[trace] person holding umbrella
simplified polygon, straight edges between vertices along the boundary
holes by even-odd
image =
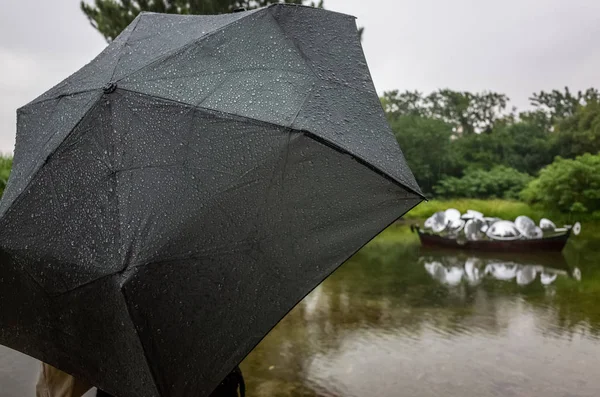
[[[93,387],[86,382],[78,379],[45,363],[42,363],[41,373],[36,388],[36,397],[81,397]],[[245,384],[241,370],[237,366],[218,386],[211,394],[210,397],[245,397]],[[98,389],[95,397],[115,397],[99,389]]]
[[[0,206],[0,343],[41,360],[119,397],[208,397],[256,345],[307,294],[376,235],[424,199],[386,118],[367,66],[354,17],[317,8],[278,4],[251,11],[209,16],[142,13],[97,58],[70,77],[19,110],[13,169]]]
[[[82,380],[76,378],[52,366],[42,362],[39,378],[36,387],[36,397],[80,397],[92,388],[92,385]],[[100,391],[97,396],[109,397],[110,396],[100,394]]]

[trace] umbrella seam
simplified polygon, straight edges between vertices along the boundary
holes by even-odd
[[[134,330],[141,348],[142,352],[144,355],[146,365],[149,373],[154,384],[154,388],[157,393],[157,396],[161,396],[162,394],[158,386],[157,377],[153,370],[145,347],[143,343],[137,328],[132,318],[130,308],[127,299],[126,295],[122,288],[119,288],[127,312],[131,325]]]
[[[221,247],[223,250],[207,251],[204,252],[200,251],[190,255],[181,255],[165,258],[160,258],[152,260],[143,260],[133,264],[126,270],[131,271],[143,267],[154,265],[169,264],[176,262],[199,260],[208,258],[212,258],[220,254],[238,252],[247,252],[249,247],[251,247],[253,243],[249,243],[245,241],[228,244],[226,249]]]
[[[22,266],[18,266],[23,270],[24,270],[28,277],[38,286],[40,290],[47,298],[51,298],[53,295],[48,292],[42,285],[31,273],[28,267],[23,265],[20,265]],[[9,250],[5,252],[12,252],[13,254],[14,255],[19,256],[17,252],[16,255],[13,250]]]
[[[258,219],[269,219],[264,215],[268,212],[269,206],[269,200],[274,187],[272,181],[277,177],[277,173],[281,171],[282,177],[285,170],[287,163],[287,157],[289,154],[289,145],[286,151],[286,155],[285,162],[282,169],[276,165],[274,166],[270,175],[269,183],[266,189],[267,193],[264,198],[262,207],[259,210],[260,216],[258,216],[253,224],[253,228],[257,228]],[[290,128],[286,128],[287,142],[286,146],[290,143],[292,130]],[[283,148],[279,148],[280,154]],[[279,164],[281,160],[280,160],[275,163]]]
[[[356,155],[351,153],[347,150],[333,142],[319,136],[309,131],[302,130],[303,134],[316,141],[321,143],[326,146],[330,147],[339,152],[350,156],[356,161],[362,165],[370,169],[384,178],[392,181],[406,190],[416,195],[422,199],[425,199],[425,196],[421,193],[403,183],[377,167],[371,164],[367,161]]]
[[[159,133],[157,134],[151,131],[149,132],[158,138],[162,139],[166,136],[167,137],[172,138],[180,142],[185,144],[184,139],[170,134],[162,127],[158,127]],[[201,103],[204,99],[196,105],[188,106],[189,108],[184,115],[180,117],[188,117],[189,113],[195,110],[202,109],[199,105]],[[141,118],[131,107],[127,102],[124,102],[125,107],[129,109],[133,115],[142,121],[142,124],[145,124]],[[198,150],[193,149],[187,144],[186,149],[191,151],[198,156],[203,155]],[[220,166],[227,168],[226,164],[219,163]],[[188,140],[191,138],[187,136]],[[125,89],[121,90],[129,91]],[[191,133],[191,128],[189,132]],[[162,134],[160,133],[162,130]]]
[[[59,297],[73,292],[104,279],[112,277],[125,275],[125,279],[121,281],[123,285],[129,280],[130,275],[134,273],[138,268],[158,264],[166,264],[177,261],[182,261],[193,260],[212,257],[212,256],[226,252],[245,252],[248,248],[245,242],[237,243],[238,247],[232,250],[230,244],[226,250],[210,252],[198,252],[197,254],[184,256],[180,256],[169,258],[162,258],[152,261],[140,261],[124,269],[115,271],[111,273],[103,275],[93,280],[86,282],[71,289],[62,292],[50,293],[31,275],[26,267],[23,268],[31,279],[38,285],[48,297]],[[9,250],[8,252],[13,252]]]
[[[286,38],[291,41],[293,45],[301,56],[304,61],[306,66],[309,68],[313,75],[317,80],[320,80],[319,76],[316,73],[309,61],[309,59],[300,48],[297,44],[296,41],[287,34],[279,22],[279,20],[273,15],[273,11],[271,11],[270,14],[272,18],[275,22],[279,29]],[[308,91],[306,95],[293,118],[291,121],[290,126],[294,124],[304,106],[312,95],[315,88],[315,82],[313,79],[311,88]],[[276,7],[268,7],[273,9]]]
[[[124,50],[128,45],[129,40],[134,33],[142,19],[145,16],[144,13],[140,13],[139,18],[136,18],[136,22],[133,28],[126,39],[125,40],[119,51],[119,55],[112,72],[108,82],[111,82],[113,79],[120,62],[124,53]]]
[[[120,78],[118,81],[121,81],[134,75],[145,69],[158,63],[197,43],[220,32],[229,27],[251,16],[258,14],[259,9],[231,22],[226,24],[204,35],[181,46],[169,51],[161,56],[139,68],[139,69],[133,71]]]
[[[363,89],[349,86],[340,82],[319,76],[315,71],[309,57],[303,52],[297,44],[295,39],[294,39],[288,35],[279,22],[279,21],[271,12],[270,14],[279,28],[282,34],[290,41],[291,41],[298,52],[305,61],[306,66],[310,69],[314,76],[317,80],[324,81],[328,83],[338,85],[350,89],[371,94],[376,92],[374,85],[372,90],[367,89]],[[339,39],[339,36],[335,36],[326,42],[329,43]],[[346,14],[338,13],[339,14],[348,17],[356,18]],[[373,82],[372,77],[369,72],[370,81]],[[364,56],[364,50],[362,53],[366,64],[366,59]],[[308,8],[315,8],[313,7],[305,6]],[[359,42],[359,46],[363,49]]]
[[[121,272],[126,268],[126,260],[120,253],[120,247],[124,246],[121,218],[121,207],[120,209],[121,202],[119,192],[119,184],[118,175],[115,171],[115,168],[121,163],[121,159],[118,158],[116,147],[112,152],[114,158],[112,159],[115,163],[108,168],[111,172],[110,176],[113,180],[114,186],[114,195],[116,203],[116,214],[119,227],[117,228],[119,245],[116,249],[114,255],[120,262]],[[114,131],[114,110],[111,102],[109,102],[108,115],[108,121],[110,124],[110,132]],[[112,141],[109,135],[107,142],[107,144]],[[109,157],[109,161],[111,161],[110,156]],[[114,274],[119,272],[115,272]]]
[[[315,88],[314,81],[312,87],[308,91],[302,103],[299,107],[295,115],[292,120],[290,125],[294,125],[301,112],[304,107],[304,106],[308,101],[314,94]]]
[[[322,277],[315,278],[314,280],[319,282],[305,294],[301,297],[296,302],[268,331],[257,341],[255,345],[250,347],[248,355],[254,350],[258,345],[280,322],[286,316],[305,298],[316,288],[320,285],[338,269],[363,248],[368,244],[384,230],[395,223],[407,213],[413,209],[423,201],[423,199],[419,197],[417,203],[404,212],[399,216],[394,218],[391,222],[382,228],[374,235],[370,238],[361,246],[345,259]],[[404,198],[403,201],[410,200],[410,198]],[[247,354],[240,362],[248,356]]]
[[[275,23],[280,31],[287,40],[291,42],[294,47],[300,55],[304,61],[306,66],[310,69],[315,78],[319,78],[312,66],[310,62],[310,58],[306,56],[293,38],[288,35],[279,22],[277,18],[273,14],[273,10],[272,12],[271,8],[269,14],[271,18]]]
[[[310,5],[291,3],[274,3],[264,7],[262,8],[275,8],[279,7],[284,8],[305,8],[313,10],[318,10],[323,11],[324,9],[317,7],[315,7]],[[324,10],[329,13],[336,14],[348,17],[355,19],[357,19],[357,17],[356,16],[337,11],[331,10],[327,9],[329,10]]]
[[[49,168],[48,172],[48,176],[50,181],[51,187],[51,192],[54,199],[53,206],[56,213],[59,213],[59,210],[61,206],[60,202],[56,188],[54,181],[54,177],[52,172]]]
[[[47,163],[49,159],[62,144],[73,132],[90,113],[99,103],[102,96],[101,96],[95,100],[95,101],[71,129],[69,132],[53,151],[49,154],[46,157],[41,165],[34,173],[31,177],[31,179],[18,195],[17,195],[3,212],[0,212],[0,219],[6,216],[15,206],[15,205],[19,204],[23,197],[23,195],[37,179],[41,170],[42,170]]]
[[[47,291],[43,285],[31,274],[30,269],[26,266],[22,265],[20,267],[34,283],[38,285],[41,291],[49,298],[53,298],[60,297],[71,292],[79,289],[101,280],[119,273],[118,271],[105,275],[100,276],[100,277],[88,282],[86,282],[74,288],[68,290],[64,288],[65,290],[61,292],[51,292]],[[17,250],[9,250],[4,250],[16,257],[22,257]]]
[[[196,109],[219,115],[229,119],[242,119],[257,124],[263,124],[288,129],[294,132],[301,133],[312,139],[321,143],[343,154],[349,155],[356,161],[369,168],[373,171],[400,186],[406,190],[417,195],[423,199],[426,199],[423,194],[408,186],[403,182],[390,175],[384,171],[375,166],[370,164],[365,160],[358,156],[349,152],[348,150],[329,140],[321,137],[309,131],[294,129],[293,127],[256,119],[219,110],[212,109],[197,105],[193,105],[180,101],[174,99],[166,98],[156,95],[152,95],[126,88],[120,88],[120,90],[125,91],[139,95],[182,105],[188,107],[195,107]]]
[[[132,268],[134,268],[138,265],[133,265],[129,263],[132,255],[131,246],[129,246],[124,258],[122,262],[122,272]],[[118,169],[114,169],[113,172],[116,178],[118,173],[136,169],[145,168],[151,168],[149,167],[129,167],[131,168]],[[194,106],[186,105],[190,109],[185,113],[187,114],[192,111],[204,109],[198,106]],[[136,112],[132,109],[126,101],[124,101],[124,105],[130,110],[135,117],[139,117]],[[169,166],[169,168],[177,164],[169,164],[171,165],[152,166],[152,168],[158,168],[165,169],[165,166]],[[118,194],[117,199],[119,203],[117,210],[120,215],[120,202]],[[160,127],[159,130],[165,132],[164,128]],[[173,135],[166,133],[169,137],[174,137]],[[215,172],[223,173],[223,171],[215,170]],[[141,96],[153,98],[151,96],[143,95]],[[279,130],[283,127],[277,126],[277,130]],[[201,153],[194,151],[196,154],[201,155]],[[153,135],[160,137],[160,136],[153,133]],[[120,89],[127,92],[129,90]],[[123,241],[121,241],[121,246],[123,246]],[[289,131],[289,128],[284,128]],[[118,188],[115,190],[118,191]]]

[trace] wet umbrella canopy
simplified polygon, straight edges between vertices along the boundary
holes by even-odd
[[[253,11],[215,16],[141,14],[102,54],[68,79],[19,110],[14,169],[0,207],[0,342],[87,380],[120,397],[206,396],[294,305],[360,247],[421,200],[420,192],[386,121],[369,74],[352,17],[308,7],[278,5]]]

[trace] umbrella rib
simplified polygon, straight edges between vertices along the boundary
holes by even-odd
[[[31,102],[26,105],[27,106],[33,104],[41,103],[46,101],[59,98],[65,96],[70,96],[99,89],[103,86],[101,85],[94,88],[73,92],[75,93],[62,93],[52,97],[39,100],[35,99]],[[116,70],[123,54],[123,47],[128,44],[129,39],[137,27],[142,15],[134,20],[135,24],[132,31],[129,34],[129,35],[125,41],[121,46],[119,56],[111,74],[109,81],[111,81],[114,76]],[[67,79],[66,84],[73,85]],[[97,58],[90,62],[90,64],[96,61]],[[58,87],[56,86],[51,89],[52,90]]]
[[[59,100],[65,97],[69,97],[81,94],[96,91],[102,87],[97,87],[68,93],[63,93],[56,96],[51,97],[32,101],[21,107],[16,110],[18,111],[25,110],[29,107],[33,105],[37,105],[46,102],[54,100]]]
[[[305,73],[299,72],[295,70],[291,69],[270,68],[266,67],[241,67],[239,68],[232,68],[225,71],[196,71],[189,73],[183,73],[179,74],[175,77],[160,77],[144,79],[144,82],[155,82],[189,78],[200,76],[212,76],[245,72],[261,70],[259,71],[275,71],[282,72],[305,76],[309,76]],[[214,92],[214,91],[209,94],[209,96]]]
[[[161,169],[178,168],[182,168],[190,170],[197,170],[208,171],[220,174],[228,175],[237,177],[238,175],[225,171],[218,170],[206,168],[186,166],[178,163],[172,164],[153,165],[139,166],[135,166],[118,169],[113,171],[116,173],[120,173],[124,172],[140,170],[149,169]]]
[[[271,122],[255,119],[245,116],[204,107],[199,105],[194,105],[173,99],[149,94],[134,90],[125,88],[118,88],[121,90],[152,98],[153,98],[193,108],[220,116],[227,119],[235,119],[242,120],[256,124],[260,124],[273,126],[279,129],[283,128],[291,131],[300,133],[343,154],[349,155],[356,161],[370,169],[388,180],[423,199],[427,198],[423,194],[408,186],[371,164],[367,161],[356,155],[351,153],[346,149],[337,144],[306,130],[301,130],[295,129],[290,126],[281,125]]]
[[[214,90],[205,95],[196,103],[194,107],[190,107],[185,114],[181,116],[182,118],[187,117],[193,112],[198,111],[198,105],[202,103],[212,95],[216,89],[222,87],[225,83],[225,81],[221,81]],[[194,152],[195,154],[200,155],[195,149],[192,149],[190,143],[192,139],[193,129],[190,124],[185,136],[186,140],[186,148],[190,151]],[[189,152],[186,152],[185,162],[189,161]],[[221,162],[215,161],[217,163],[222,166],[226,168],[225,164],[221,164]]]

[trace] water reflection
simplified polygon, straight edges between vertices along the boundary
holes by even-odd
[[[448,254],[440,254],[438,251],[437,255],[424,255],[419,258],[419,262],[434,279],[443,284],[450,286],[456,286],[464,282],[472,286],[479,285],[486,277],[502,281],[516,281],[516,285],[525,286],[537,280],[543,285],[547,286],[556,281],[558,277],[572,277],[579,281],[581,277],[581,272],[577,267],[569,270],[566,260],[560,253],[552,255],[554,268],[535,263],[540,261],[540,256],[524,258],[514,257],[509,260],[501,257],[469,256],[459,256]]]
[[[565,255],[501,255],[467,254],[456,251],[421,251],[419,244],[373,244],[366,247],[310,294],[264,339],[242,364],[250,396],[259,397],[369,396],[388,397],[404,396],[419,397],[443,395],[449,397],[478,396],[539,396],[550,397],[597,396],[600,384],[597,374],[600,360],[600,241],[577,239],[567,245]],[[0,388],[0,397],[8,389],[23,391],[6,395],[27,395],[32,389],[37,367],[23,356],[0,351]],[[20,373],[14,368],[27,368]]]
[[[600,306],[600,256],[596,251],[587,249],[560,255],[489,256],[437,251],[421,252],[418,245],[379,244],[365,248],[314,291],[285,318],[250,355],[243,364],[251,396],[429,396],[436,395],[457,396],[596,396],[600,385],[596,375],[600,362]],[[585,246],[597,247],[597,241]]]

